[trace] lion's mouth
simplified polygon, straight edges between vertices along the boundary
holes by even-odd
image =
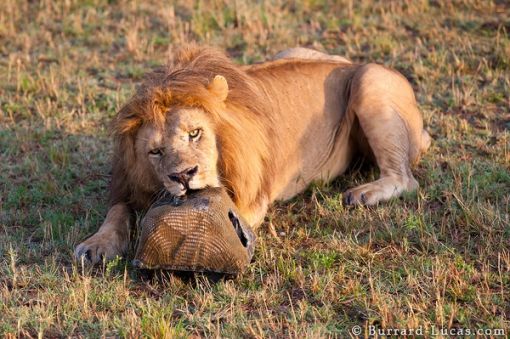
[[[189,181],[182,183],[180,182],[168,181],[164,183],[165,188],[172,196],[180,197],[190,193],[192,191],[198,191],[204,189],[208,187],[221,187],[219,180],[211,180],[207,181],[201,176],[196,176]]]
[[[174,195],[178,196],[182,196],[186,195],[186,194],[188,190],[189,189],[187,189],[183,187]]]
[[[188,192],[193,191],[200,190],[204,188],[197,184],[196,184],[192,181],[189,182],[185,184],[181,183],[174,185],[169,186],[169,185],[166,186],[166,190],[171,194],[178,197],[186,195]]]
[[[173,196],[179,197],[185,195],[189,189],[188,185],[185,185],[180,183],[178,184],[174,184],[170,185],[166,184],[165,187],[166,191],[169,193]]]

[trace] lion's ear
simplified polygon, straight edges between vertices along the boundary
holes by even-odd
[[[227,80],[221,75],[216,75],[210,83],[208,87],[208,90],[213,94],[219,98],[222,102],[225,101],[228,95],[228,91],[229,91]]]

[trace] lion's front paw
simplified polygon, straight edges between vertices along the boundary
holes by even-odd
[[[128,243],[127,239],[122,239],[114,232],[98,232],[77,246],[74,253],[76,259],[80,262],[83,260],[87,263],[94,265],[102,261],[103,259],[107,261],[113,260],[117,256],[122,256],[126,251]]]

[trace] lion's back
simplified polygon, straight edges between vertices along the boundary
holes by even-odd
[[[288,59],[284,58],[247,68],[248,74],[256,79],[267,95],[267,101],[271,108],[271,119],[278,128],[278,133],[270,138],[278,138],[280,147],[272,161],[278,162],[275,167],[282,169],[273,177],[273,186],[271,199],[287,199],[304,190],[311,181],[323,179],[328,180],[344,170],[349,161],[349,143],[347,137],[349,128],[340,128],[347,123],[345,118],[349,99],[349,87],[352,77],[358,66],[351,63],[317,59]],[[334,148],[335,156],[331,157]]]

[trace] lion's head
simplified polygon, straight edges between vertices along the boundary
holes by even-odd
[[[214,50],[191,46],[178,51],[169,66],[151,73],[138,89],[136,94],[118,113],[113,123],[116,146],[112,187],[112,201],[127,200],[138,206],[146,206],[155,194],[164,189],[175,195],[182,195],[189,189],[199,189],[208,186],[226,186],[240,210],[246,209],[268,192],[273,170],[270,165],[271,149],[268,144],[269,136],[273,132],[260,91],[251,78],[222,54]]]
[[[217,166],[218,152],[214,124],[206,112],[199,108],[182,108],[174,107],[169,114],[163,126],[159,127],[154,124],[147,124],[141,127],[136,135],[135,146],[137,159],[151,165],[148,170],[152,172],[152,176],[172,194],[176,196],[184,195],[188,189],[201,189],[207,187],[218,187],[220,184]]]

